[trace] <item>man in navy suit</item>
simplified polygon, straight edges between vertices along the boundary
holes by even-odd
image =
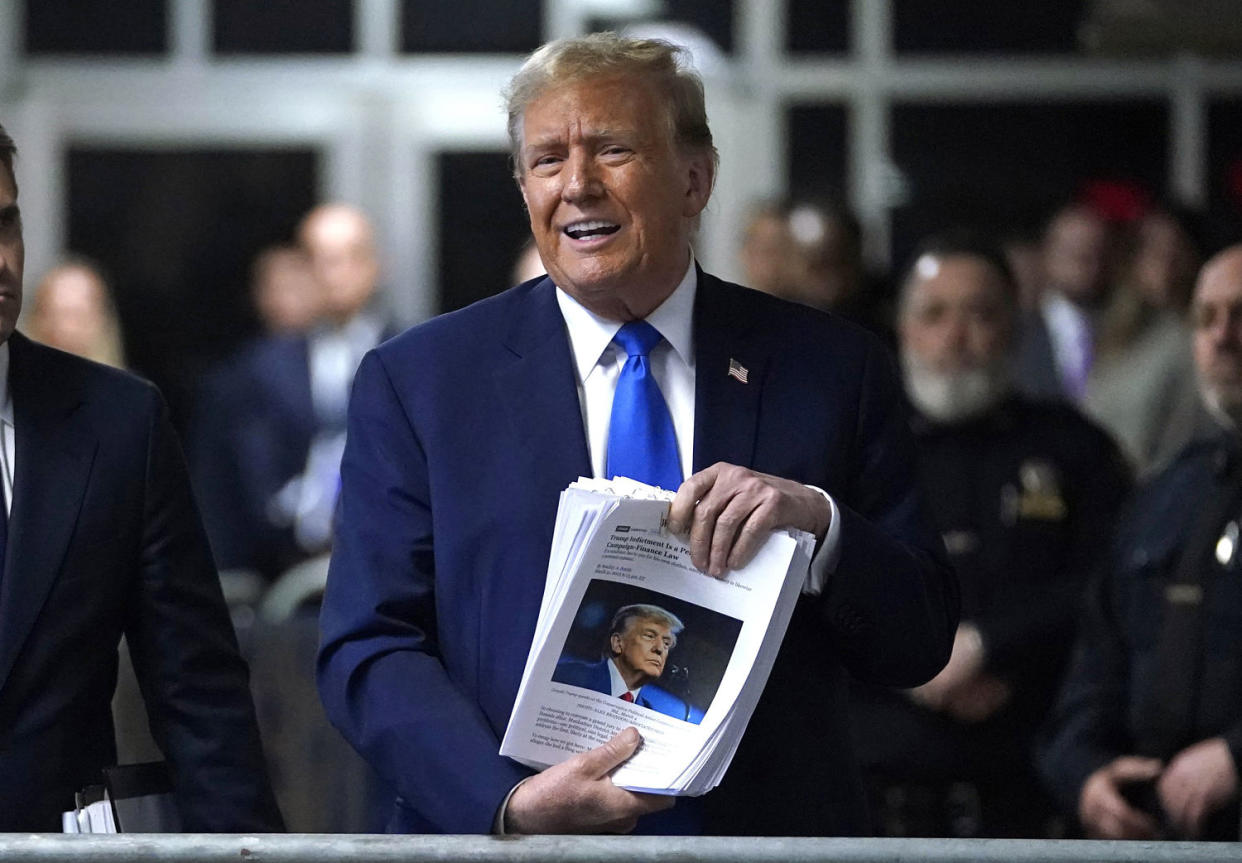
[[[914,489],[912,449],[892,360],[872,335],[832,317],[720,281],[695,266],[690,239],[711,192],[716,162],[700,81],[668,43],[598,35],[548,44],[530,57],[509,87],[509,118],[516,173],[547,276],[419,326],[367,354],[354,384],[333,560],[321,618],[320,689],[330,719],[398,792],[391,829],[412,832],[619,832],[635,828],[778,835],[855,833],[864,827],[861,788],[850,751],[845,695],[847,673],[892,685],[915,686],[937,673],[947,658],[957,620],[957,588],[919,511]],[[614,337],[637,320],[656,331],[660,341],[640,356],[656,382],[672,426],[680,485],[669,515],[669,527],[687,537],[695,566],[716,577],[745,564],[773,528],[800,527],[821,541],[802,598],[744,739],[723,784],[702,800],[674,800],[618,789],[608,776],[641,743],[636,728],[536,775],[498,754],[538,618],[559,495],[578,475],[604,476],[621,439],[611,439],[613,395],[632,356]]]
[[[648,604],[631,604],[616,611],[610,626],[607,654],[598,661],[590,662],[566,656],[557,662],[552,681],[581,687],[628,701],[678,719],[698,723],[703,718],[703,712],[655,683],[664,673],[667,659],[684,627],[679,618],[662,608]]]
[[[110,703],[117,677],[119,639],[125,634],[146,703],[153,735],[169,763],[184,829],[191,831],[270,831],[283,829],[264,765],[245,664],[241,658],[167,410],[155,387],[128,374],[37,344],[14,331],[22,300],[23,244],[11,139],[0,126],[0,484],[4,506],[0,516],[0,831],[59,831],[61,811],[73,809],[75,791],[101,781],[100,768],[117,763]]]
[[[196,435],[191,448],[194,476],[214,551],[223,569],[252,569],[273,580],[290,567],[329,549],[349,389],[360,358],[387,334],[386,323],[372,308],[380,271],[373,229],[365,213],[345,203],[323,203],[304,216],[298,232],[313,278],[322,292],[323,319],[308,332],[275,334],[252,343],[236,358],[216,371],[202,387]]]

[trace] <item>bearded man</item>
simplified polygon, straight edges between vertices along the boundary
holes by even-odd
[[[1016,290],[1003,257],[979,237],[960,232],[926,241],[902,283],[899,332],[907,393],[915,409],[914,430],[920,445],[919,476],[962,586],[962,615],[949,665],[930,684],[904,692],[868,687],[858,690],[854,724],[878,833],[901,836],[1044,836],[1052,809],[1039,790],[1030,753],[1034,733],[1051,700],[1068,656],[1080,597],[1090,572],[1105,548],[1107,531],[1128,485],[1127,470],[1110,438],[1066,403],[1043,403],[1015,393],[1011,371],[1017,314]]]

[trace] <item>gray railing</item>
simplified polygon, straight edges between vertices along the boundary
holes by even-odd
[[[690,863],[962,863],[1150,863],[1242,861],[1242,843],[1222,843],[1002,840],[727,838],[723,837],[547,837],[320,835],[170,835],[142,834],[99,836],[45,834],[0,836],[0,860],[27,863],[99,863],[134,860],[185,863],[381,863],[386,860],[407,863]]]

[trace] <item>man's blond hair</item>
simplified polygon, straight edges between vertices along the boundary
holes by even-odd
[[[684,151],[710,154],[714,168],[718,160],[707,118],[702,80],[693,68],[687,50],[663,40],[622,37],[612,32],[601,32],[580,37],[558,40],[546,44],[531,54],[503,92],[509,119],[508,128],[515,174],[521,176],[522,125],[524,112],[535,100],[554,87],[587,80],[616,77],[628,77],[648,80],[665,107],[671,141]]]

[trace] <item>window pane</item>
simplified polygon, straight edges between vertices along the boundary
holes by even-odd
[[[543,3],[539,0],[508,0],[498,3],[493,0],[454,0],[450,3],[421,0],[402,0],[401,51],[409,53],[528,53],[538,47],[542,40]]]
[[[844,203],[847,189],[847,109],[840,105],[798,105],[790,108],[787,115],[789,150],[789,190],[796,197],[828,198]]]
[[[720,50],[728,54],[733,52],[734,0],[664,0],[662,13],[642,21],[620,20],[601,17],[592,21],[592,29],[598,30],[611,29],[621,29],[632,23],[636,27],[640,26],[644,36],[651,32],[651,25],[661,23],[672,25],[681,25],[700,31]],[[677,32],[669,32],[673,41],[681,41]]]
[[[1102,181],[1137,186],[1154,196],[1165,193],[1167,166],[1167,105],[1160,101],[1119,103],[1089,103],[945,105],[898,105],[892,112],[892,156],[909,185],[910,201],[894,211],[894,262],[903,264],[920,238],[956,223],[996,228],[1023,219],[1033,209],[1040,211],[1081,192],[1087,182]]]
[[[350,53],[353,49],[354,6],[351,0],[239,0],[215,0],[213,19],[213,44],[215,53],[226,54]]]
[[[893,0],[894,46],[898,53],[948,54],[955,53],[1039,53],[1070,54],[1079,52],[1079,28],[1087,12],[1087,0],[1040,0],[1036,2],[997,2],[993,0]]]
[[[439,189],[439,235],[440,311],[452,311],[512,286],[511,272],[515,261],[530,236],[529,224],[521,197],[513,177],[507,152],[445,152],[438,155]]]
[[[291,240],[298,220],[315,202],[317,156],[308,149],[145,150],[140,148],[71,147],[68,154],[68,248],[98,260],[111,275],[130,365],[162,386],[179,423],[185,420],[193,385],[202,369],[257,330],[248,295],[248,268],[255,253],[269,244]]]
[[[94,0],[25,0],[25,51],[32,55],[76,53],[139,55],[158,55],[168,51],[168,24],[166,0],[127,0],[123,3],[101,2]]]
[[[848,52],[850,47],[851,0],[788,0],[787,49],[794,52],[843,54]]]
[[[1209,154],[1208,167],[1210,227],[1209,245],[1216,248],[1239,241],[1242,236],[1242,97],[1216,100],[1209,107]]]

